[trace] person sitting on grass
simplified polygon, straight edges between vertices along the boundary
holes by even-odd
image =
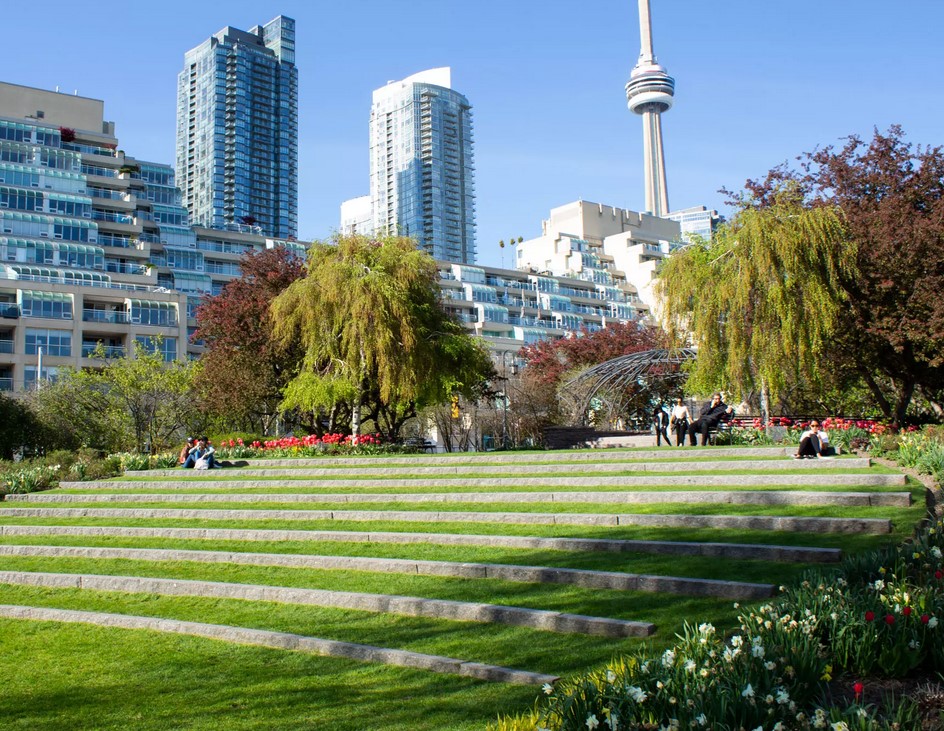
[[[183,467],[185,466],[191,450],[195,443],[193,437],[187,437],[186,442],[181,449],[179,454],[178,463]]]
[[[209,439],[205,436],[200,436],[196,444],[190,451],[183,468],[202,469],[211,469],[222,468],[215,460],[214,455],[215,451],[213,447],[209,445]]]
[[[703,407],[698,419],[690,423],[688,430],[690,446],[696,446],[696,434],[701,433],[701,446],[706,446],[710,430],[716,428],[722,422],[734,414],[734,408],[722,402],[722,393],[718,392],[712,395],[711,401]]]
[[[834,448],[829,445],[828,433],[821,429],[821,425],[818,421],[814,420],[809,423],[809,429],[801,433],[800,444],[797,452],[794,456],[795,459],[812,458],[827,458],[833,456],[835,452]]]

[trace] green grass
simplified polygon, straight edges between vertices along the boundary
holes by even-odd
[[[539,690],[366,663],[156,633],[43,622],[0,620],[0,666],[6,681],[0,704],[3,729],[471,729],[530,705]],[[251,493],[268,496],[265,503],[134,503],[133,493],[108,487],[94,492],[128,496],[122,503],[45,504],[49,507],[232,509],[404,510],[417,512],[413,521],[247,520],[14,517],[6,507],[41,507],[27,503],[0,504],[0,525],[50,525],[368,531],[743,543],[836,548],[856,552],[902,541],[924,513],[924,488],[912,480],[906,487],[796,486],[791,490],[878,492],[910,490],[916,505],[906,508],[652,504],[397,503],[397,487],[380,503],[280,504],[281,493],[332,494],[340,488],[292,488],[293,477],[274,477]],[[0,585],[0,603],[105,611],[266,629],[395,648],[561,675],[587,671],[643,643],[503,626],[275,603],[7,585]],[[730,600],[516,582],[360,571],[114,559],[2,557],[3,570],[145,576],[313,588],[484,602],[652,622],[659,628],[651,642],[656,650],[673,643],[685,620],[730,627],[737,613]],[[656,555],[639,552],[616,553],[352,541],[259,541],[138,538],[100,536],[0,536],[0,544],[127,547],[355,556],[544,566],[780,584],[796,581],[807,566],[793,563]],[[893,519],[893,533],[856,535],[625,526],[582,526],[422,521],[421,513],[450,511],[873,517]],[[468,487],[461,476],[444,476],[437,484],[408,492],[635,491],[624,487]],[[741,469],[698,471],[696,459],[713,458],[712,448],[697,449],[676,462],[693,460],[691,474],[764,476],[763,486],[711,486],[710,490],[770,490],[779,474],[807,474],[789,468],[751,473]],[[225,491],[201,488],[201,480],[233,479],[232,493],[242,490],[238,468],[197,477],[181,473],[180,488],[146,491],[175,494]],[[570,478],[594,475],[591,463],[578,461],[553,472]],[[844,470],[831,467],[826,474],[887,474],[887,468]],[[625,471],[606,476],[660,477],[662,473]],[[646,487],[637,490],[695,490],[690,486]],[[343,492],[385,494],[374,488],[343,488]],[[536,464],[547,452],[527,452]],[[628,462],[634,453],[653,449],[623,450]],[[503,477],[501,465],[487,474]]]
[[[418,731],[479,729],[506,709],[526,705],[535,694],[532,688],[487,683],[456,677],[291,652],[239,646],[207,639],[73,625],[0,620],[5,677],[4,691],[0,696],[0,716],[7,731],[56,731],[81,729],[155,731],[186,729],[193,731],[244,731],[312,729]],[[24,603],[38,603],[24,596]]]

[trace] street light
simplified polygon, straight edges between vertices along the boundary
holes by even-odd
[[[508,416],[508,408],[510,404],[507,393],[508,383],[506,371],[508,351],[502,351],[502,370],[503,388],[502,395],[503,431],[502,445],[504,449],[508,449],[509,445]],[[518,372],[518,367],[512,355],[511,370],[511,375],[516,376]]]

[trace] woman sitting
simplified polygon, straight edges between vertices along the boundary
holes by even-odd
[[[800,444],[794,459],[813,458],[820,458],[829,457],[835,454],[835,451],[829,444],[828,434],[820,428],[820,423],[815,420],[810,422],[809,429],[801,433]]]
[[[196,444],[190,451],[183,468],[204,469],[213,469],[222,467],[215,461],[214,455],[215,451],[213,447],[209,445],[207,436],[200,436]]]

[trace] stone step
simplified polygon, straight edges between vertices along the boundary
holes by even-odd
[[[509,535],[486,535],[410,532],[310,531],[305,530],[149,527],[51,525],[0,525],[0,537],[39,536],[63,536],[153,538],[183,540],[297,542],[342,542],[396,544],[423,544],[457,546],[498,547],[526,550],[546,550],[641,553],[659,555],[704,556],[717,558],[812,563],[835,563],[842,559],[842,550],[831,548],[754,544],[582,538],[563,538]]]
[[[255,480],[227,479],[216,470],[205,478],[195,477],[193,472],[188,471],[175,480],[60,482],[60,488],[72,490],[105,489],[174,489],[182,486],[207,489],[252,488],[273,488],[284,484],[300,488],[359,488],[363,489],[445,487],[452,485],[481,488],[539,486],[556,487],[606,487],[687,486],[703,487],[720,486],[866,486],[899,487],[907,484],[904,474],[836,474],[738,475],[679,475],[600,477],[538,477],[446,478],[387,479]]]
[[[390,465],[405,464],[428,465],[540,463],[624,460],[699,459],[715,459],[723,457],[748,458],[773,458],[789,456],[796,452],[796,447],[771,446],[767,447],[694,447],[647,449],[563,450],[501,453],[495,452],[485,452],[369,457],[329,457],[268,459],[258,458],[235,461],[246,462],[250,467],[279,466],[317,466],[348,465],[354,462],[359,465]]]
[[[296,510],[137,509],[115,508],[33,508],[8,507],[0,510],[0,517],[19,518],[95,518],[182,519],[244,521],[253,520],[305,521],[325,520],[346,521],[445,522],[472,522],[520,524],[619,526],[642,525],[655,527],[716,528],[743,530],[771,530],[808,532],[877,533],[882,534],[891,532],[891,521],[887,519],[763,516],[622,514],[473,512],[466,511],[444,512],[410,511]]]
[[[911,492],[749,491],[720,491],[593,492],[505,492],[485,493],[465,492],[443,493],[373,493],[367,494],[269,493],[241,494],[222,492],[207,494],[181,493],[58,494],[38,493],[7,495],[6,502],[53,503],[57,504],[80,503],[266,503],[273,504],[296,503],[569,503],[626,504],[688,503],[699,504],[805,505],[909,507],[911,503]]]
[[[487,681],[534,685],[552,684],[559,680],[556,676],[432,655],[280,632],[152,617],[11,605],[0,605],[0,618],[62,623],[77,623],[125,629],[152,631],[197,636],[239,644],[313,653],[317,655],[351,659],[459,675]]]
[[[649,636],[656,630],[652,623],[571,614],[503,605],[404,596],[233,583],[143,577],[33,572],[0,571],[0,584],[20,585],[176,596],[211,597],[315,606],[463,621],[504,624],[552,632],[583,634],[616,638]]]
[[[708,596],[747,600],[773,596],[774,585],[733,581],[637,574],[552,567],[402,559],[312,555],[164,549],[0,545],[0,556],[29,556],[158,561],[243,564],[247,565],[336,570],[347,570],[418,575],[447,576],[471,579],[493,579],[517,582],[567,584],[592,588],[628,591],[659,592],[698,596]]]
[[[567,472],[576,469],[583,473],[728,471],[733,470],[767,471],[784,470],[803,472],[820,470],[863,469],[870,467],[870,458],[853,458],[834,460],[796,460],[784,458],[775,460],[702,461],[665,462],[649,461],[590,463],[584,461],[580,463],[487,465],[447,464],[434,466],[410,465],[361,466],[350,462],[334,467],[294,467],[288,466],[267,468],[249,467],[234,468],[225,472],[226,477],[232,479],[247,477],[304,477],[361,475],[366,476],[391,476],[397,474],[438,476],[492,474],[499,473],[503,476],[518,475],[532,475]],[[180,468],[128,472],[126,476],[141,477],[164,477],[181,476]]]

